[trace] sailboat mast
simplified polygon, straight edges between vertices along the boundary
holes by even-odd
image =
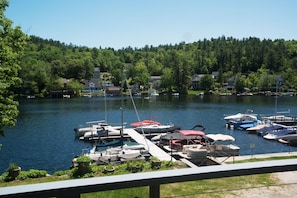
[[[104,97],[105,111],[105,123],[108,123],[107,118],[107,107],[106,92],[106,74],[104,74]]]
[[[276,79],[276,87],[275,102],[275,113],[277,116],[278,110],[277,112],[278,106],[278,102],[279,92],[278,94],[279,90],[279,86],[282,80],[283,79],[279,76],[277,76]]]
[[[120,134],[122,140],[123,138],[124,122],[123,117],[124,117],[123,112],[123,105],[124,107],[123,101],[123,97],[124,87],[125,73],[124,73],[125,71],[123,67],[122,71],[122,75],[121,90],[121,109],[120,107],[121,111],[121,120],[122,118],[121,122],[122,126],[121,127]]]
[[[276,83],[276,88],[275,101],[275,115],[277,115],[277,104],[278,100],[277,102],[278,96],[278,79]]]

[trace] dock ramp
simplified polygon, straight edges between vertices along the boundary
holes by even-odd
[[[176,159],[175,159],[163,150],[149,140],[139,133],[137,132],[132,128],[127,128],[123,130],[126,132],[124,133],[126,133],[133,139],[140,144],[142,144],[148,147],[149,153],[153,156],[157,157],[158,159],[164,161],[162,160],[169,161],[176,161]]]

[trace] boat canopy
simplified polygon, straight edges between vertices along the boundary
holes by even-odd
[[[153,120],[142,120],[142,121],[131,123],[130,126],[135,127],[145,126],[150,125],[161,125],[161,123]]]
[[[257,115],[255,114],[245,114],[239,113],[237,114],[224,117],[224,120],[228,121],[233,120],[248,119],[252,119],[257,120]]]
[[[160,139],[167,140],[183,140],[198,139],[202,139],[203,135],[202,136],[200,135],[185,135],[181,133],[178,131],[172,133],[168,133],[166,134],[161,136]]]
[[[217,141],[235,141],[235,140],[232,136],[223,134],[209,134],[205,135],[206,137],[211,139],[216,142]]]
[[[180,133],[186,136],[203,136],[206,134],[202,131],[196,130],[179,130]]]

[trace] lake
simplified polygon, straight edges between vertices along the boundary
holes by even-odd
[[[268,141],[256,135],[248,134],[244,131],[226,129],[223,117],[228,114],[243,113],[248,109],[252,109],[256,114],[271,114],[275,112],[275,98],[271,96],[200,96],[190,95],[186,96],[157,96],[149,99],[141,98],[133,98],[136,107],[135,111],[131,98],[109,97],[105,101],[104,97],[57,99],[25,99],[20,101],[20,114],[16,127],[5,129],[5,136],[0,138],[0,143],[2,147],[0,151],[0,174],[2,174],[12,162],[17,163],[21,166],[23,170],[36,169],[41,169],[52,173],[58,170],[64,170],[70,167],[72,158],[80,154],[82,150],[91,144],[75,139],[75,134],[73,129],[90,121],[106,119],[110,123],[121,124],[122,120],[127,123],[125,127],[129,127],[132,122],[138,121],[137,114],[139,115],[140,120],[153,118],[162,123],[173,123],[179,126],[183,129],[189,129],[198,124],[202,125],[206,128],[205,133],[220,133],[232,135],[235,139],[234,143],[241,148],[240,155],[245,155],[269,153],[297,151],[297,147],[289,147],[275,141]],[[287,97],[283,96],[278,99],[277,106],[278,111],[286,111],[290,108],[292,116],[297,116],[297,112],[296,105],[297,97]],[[251,151],[250,144],[254,144],[255,148]]]

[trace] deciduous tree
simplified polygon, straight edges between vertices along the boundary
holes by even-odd
[[[4,13],[6,8],[9,4],[7,0],[0,0],[0,135],[4,135],[4,127],[7,126],[12,127],[15,125],[17,116],[19,112],[17,108],[18,106],[18,102],[14,100],[14,92],[15,88],[21,84],[21,79],[17,77],[20,67],[20,63],[19,59],[23,52],[26,41],[26,37],[19,26],[15,27],[12,27],[12,21],[7,18]]]

